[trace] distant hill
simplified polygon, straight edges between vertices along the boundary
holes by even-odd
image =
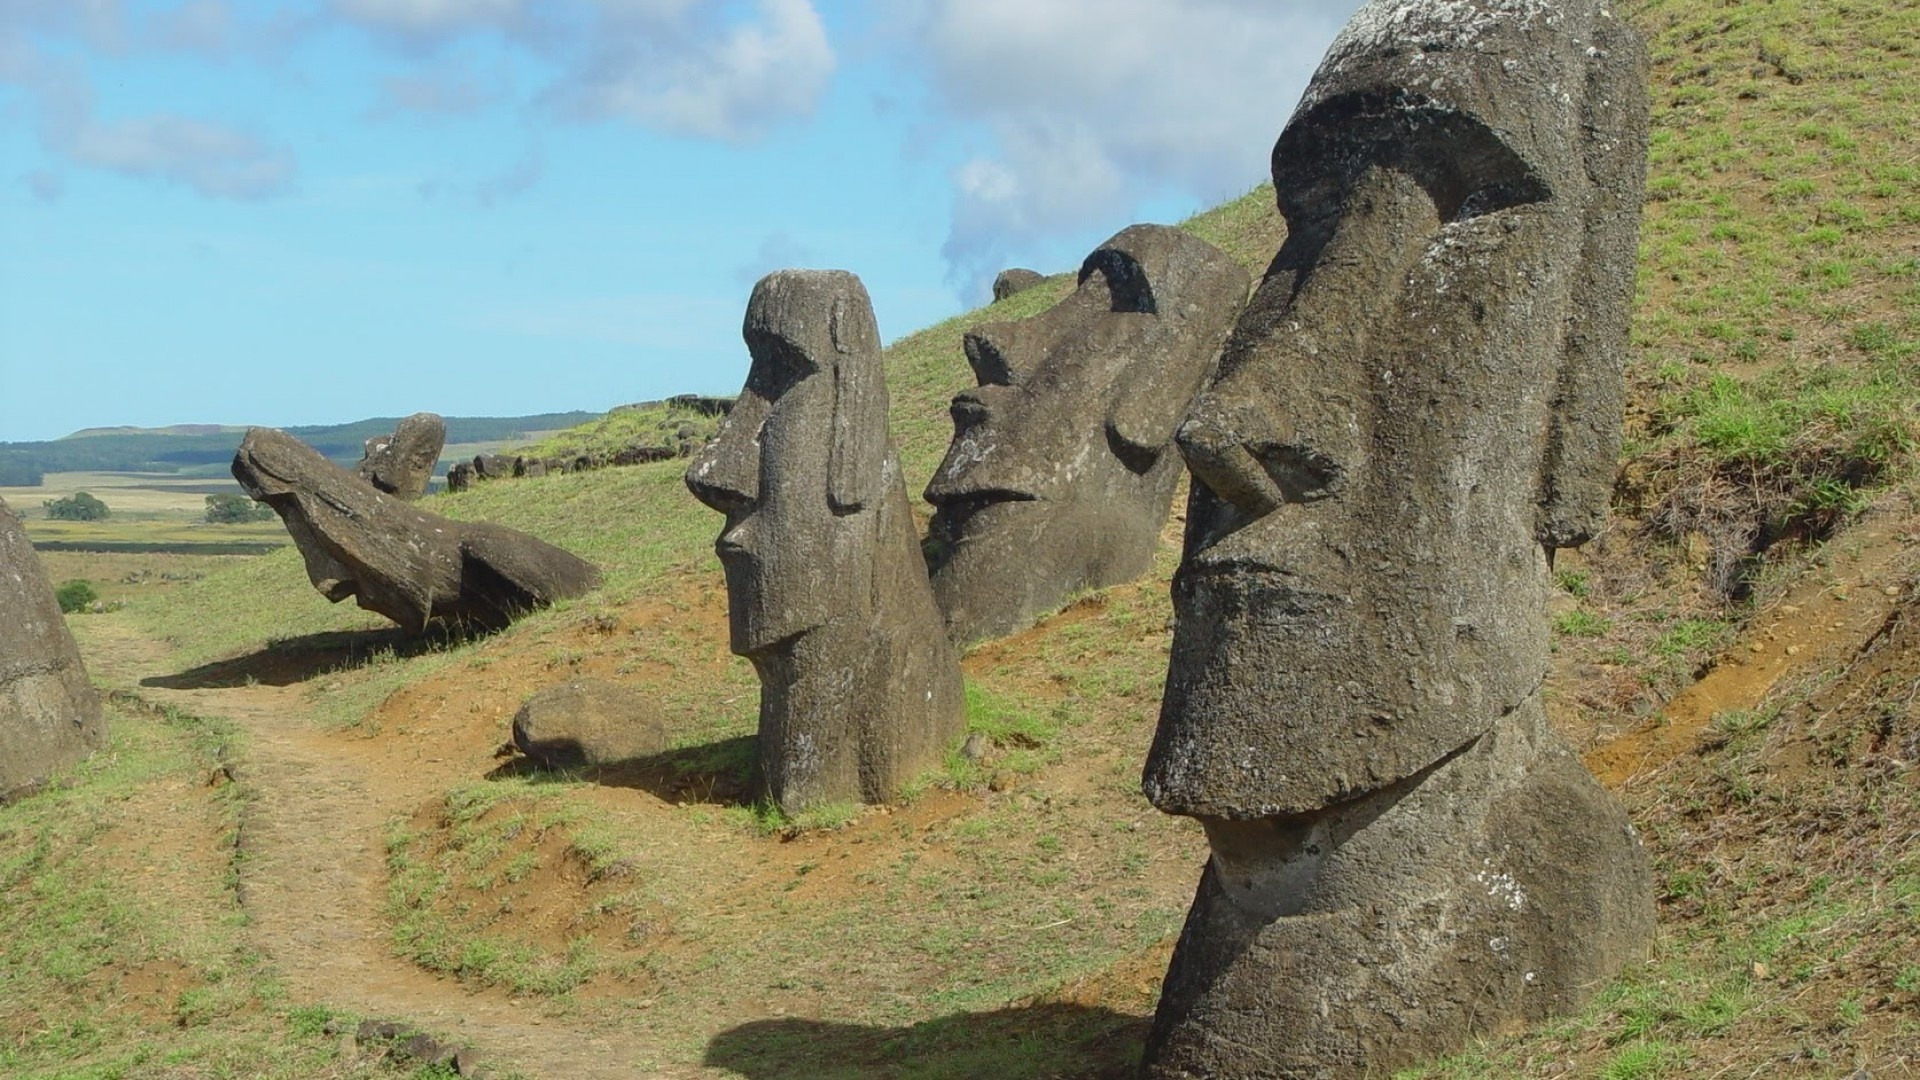
[[[238,426],[182,424],[156,429],[122,428],[90,428],[54,441],[0,443],[0,486],[38,486],[42,474],[61,472],[148,472],[175,473],[221,465],[230,460],[246,429]],[[509,417],[447,417],[449,444],[500,442],[525,439],[539,433],[576,426],[598,418],[601,414],[587,410]],[[350,464],[359,460],[366,438],[393,431],[399,417],[375,417],[344,424],[290,427],[285,429],[339,463]]]
[[[132,426],[99,427],[82,429],[64,437],[70,439],[112,435],[153,435],[168,436],[191,435],[214,435],[232,432],[244,432],[245,426],[210,424],[177,424],[158,428],[144,428]]]

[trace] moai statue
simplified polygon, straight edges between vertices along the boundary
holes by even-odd
[[[1602,522],[1615,462],[1646,137],[1645,59],[1635,34],[1594,0],[1371,0],[1337,39],[1273,152],[1273,180],[1290,232],[1224,351],[1217,377],[1182,424],[1177,441],[1194,474],[1168,681],[1142,787],[1160,809],[1200,820],[1212,847],[1148,1037],[1146,1078],[1343,1078],[1381,1075],[1484,1034],[1570,1010],[1651,946],[1650,868],[1622,811],[1545,722],[1540,691],[1548,666],[1547,576],[1554,548],[1583,543]]]
[[[1183,468],[1172,444],[1175,428],[1209,373],[1248,293],[1250,277],[1232,258],[1186,232],[1163,226],[1135,225],[1114,236],[1084,260],[1077,291],[1045,313],[1017,322],[989,324],[967,333],[964,349],[980,385],[953,400],[954,440],[924,495],[937,508],[929,529],[927,554],[934,590],[955,641],[962,644],[1019,630],[1078,590],[1130,581],[1147,570]]]
[[[17,516],[0,500],[0,803],[37,787],[52,774],[81,760],[105,742],[106,727],[99,698],[93,687],[49,581]]]
[[[498,629],[527,612],[585,593],[600,584],[600,571],[590,563],[534,537],[493,523],[455,521],[435,515],[379,490],[358,475],[340,468],[309,446],[277,429],[250,428],[236,452],[231,473],[254,500],[268,504],[280,517],[303,557],[312,586],[334,604],[352,596],[359,607],[381,614],[409,630],[424,631],[434,621]]]
[[[409,501],[423,496],[427,491],[447,434],[444,419],[437,414],[422,412],[413,414],[401,420],[392,434],[370,438],[365,442],[363,458],[357,468],[359,475],[381,491]]]
[[[743,331],[753,361],[744,388],[715,439],[694,457],[685,479],[697,499],[727,516],[716,546],[727,580],[732,650],[753,662],[761,683],[759,777],[767,794],[788,811],[836,800],[886,801],[915,773],[933,764],[965,724],[960,672],[931,593],[895,451],[887,435],[888,404],[879,336],[865,287],[849,272],[788,270],[764,277],[753,290]]]

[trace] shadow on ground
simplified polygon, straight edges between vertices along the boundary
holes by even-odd
[[[753,801],[751,781],[757,737],[745,735],[601,766],[577,768],[555,768],[528,757],[514,756],[486,774],[489,780],[550,777],[647,792],[664,801],[676,804],[699,803],[738,805]]]
[[[257,651],[237,657],[212,662],[170,675],[153,676],[140,680],[142,686],[187,690],[226,688],[250,685],[285,686],[303,682],[324,674],[366,666],[377,661],[412,657],[446,649],[484,636],[472,630],[436,624],[423,634],[395,628],[319,633],[276,641]]]
[[[710,1042],[703,1063],[755,1080],[973,1080],[1129,1080],[1136,1075],[1149,1020],[1103,1008],[1053,1002],[987,1012],[955,1014],[899,1029],[792,1019],[754,1021],[721,1033]]]

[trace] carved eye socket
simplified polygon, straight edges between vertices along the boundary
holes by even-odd
[[[749,350],[754,359],[745,389],[769,400],[776,400],[794,386],[819,370],[819,366],[802,350],[784,338],[769,334],[756,333],[748,336]]]

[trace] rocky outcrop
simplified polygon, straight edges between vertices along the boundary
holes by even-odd
[[[1633,32],[1593,0],[1371,0],[1337,39],[1273,152],[1275,190],[1290,232],[1177,437],[1194,479],[1174,597],[1176,623],[1162,712],[1143,784],[1160,809],[1200,820],[1212,849],[1149,1035],[1144,1077],[1341,1079],[1383,1075],[1484,1034],[1570,1010],[1652,945],[1651,872],[1623,812],[1545,723],[1540,696],[1548,662],[1547,598],[1551,552],[1590,538],[1602,519],[1619,440],[1622,370],[1647,130],[1643,53]]]
[[[953,442],[924,495],[936,508],[925,547],[934,591],[956,643],[1013,633],[1079,591],[1127,582],[1147,572],[1184,466],[1172,445],[1175,428],[1208,375],[1249,291],[1250,277],[1231,257],[1180,229],[1136,224],[1113,237],[1086,258],[1076,291],[1046,312],[1018,322],[983,325],[966,333],[964,350],[980,385],[953,398]]]
[[[932,596],[887,421],[888,407],[879,336],[865,289],[854,275],[837,271],[782,271],[760,281],[750,300],[743,333],[753,359],[744,390],[716,439],[694,458],[685,479],[694,496],[727,517],[716,547],[726,575],[732,649],[752,662],[761,680],[758,772],[768,794],[790,813],[821,801],[887,801],[912,776],[934,762],[964,726],[960,670]]]
[[[992,295],[995,302],[1002,301],[1036,286],[1045,281],[1044,276],[1034,270],[1023,268],[1010,268],[999,272],[992,285]]]
[[[416,499],[426,494],[446,438],[445,420],[436,414],[421,412],[402,419],[391,435],[371,438],[366,441],[364,455],[357,469],[359,475],[381,491],[406,500]]]
[[[93,687],[49,581],[17,516],[0,500],[0,804],[30,791],[58,772],[74,765],[104,743],[107,731],[99,696]]]
[[[252,428],[237,451],[231,472],[251,496],[277,511],[300,550],[313,586],[334,603],[353,596],[357,604],[416,631],[437,620],[490,628],[503,626],[521,613],[590,591],[600,581],[597,569],[572,554],[520,532],[484,522],[458,522],[429,513],[389,495],[326,460],[318,452],[277,429]]]

